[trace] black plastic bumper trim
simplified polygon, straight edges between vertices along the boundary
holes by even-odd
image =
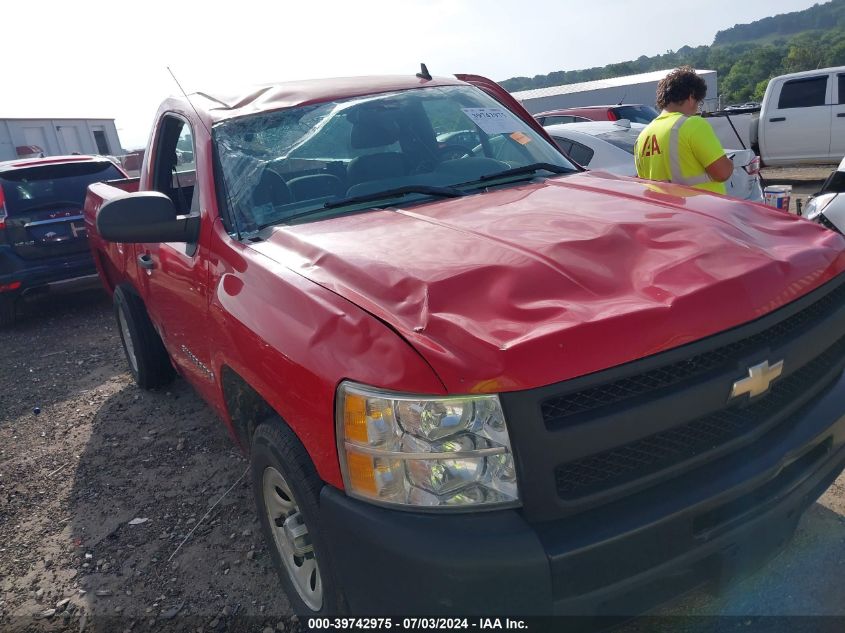
[[[817,499],[845,468],[845,376],[841,376],[814,404],[805,408],[790,430],[778,438],[777,446],[761,444],[742,461],[726,461],[704,487],[677,480],[677,488],[660,504],[642,504],[637,495],[595,513],[530,524],[521,509],[444,515],[394,511],[358,501],[327,485],[321,493],[321,528],[326,532],[346,600],[353,613],[367,614],[542,615],[633,615],[701,582],[725,580],[767,559],[788,541],[803,511]]]

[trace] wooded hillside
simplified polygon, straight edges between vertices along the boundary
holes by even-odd
[[[833,0],[824,4],[818,4],[806,10],[769,17],[747,24],[738,25],[717,33],[711,46],[686,47],[653,57],[641,56],[634,60],[587,69],[570,71],[559,71],[533,77],[516,77],[500,82],[508,91],[515,91],[568,84],[666,69],[688,64],[697,68],[716,70],[723,105],[761,99],[769,79],[781,74],[831,66],[845,65],[845,0]]]

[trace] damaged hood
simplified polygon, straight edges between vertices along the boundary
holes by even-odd
[[[261,253],[360,306],[398,331],[432,366],[448,390],[455,393],[497,392],[537,387],[615,366],[702,338],[758,318],[802,296],[845,270],[845,240],[836,234],[794,216],[760,206],[662,183],[650,183],[593,172],[533,182],[461,198],[367,212],[301,225],[274,228],[267,240],[252,246]]]

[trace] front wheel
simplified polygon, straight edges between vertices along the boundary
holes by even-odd
[[[144,389],[150,389],[167,384],[173,379],[175,374],[168,355],[160,338],[150,320],[143,302],[134,292],[123,287],[119,287],[115,290],[113,298],[115,314],[121,339],[131,372],[138,386]]]
[[[263,534],[270,549],[275,568],[281,580],[294,612],[302,616],[336,614],[344,611],[331,555],[320,528],[319,517],[319,494],[323,485],[306,451],[293,432],[278,419],[271,419],[258,426],[253,436],[250,459],[254,495]]]

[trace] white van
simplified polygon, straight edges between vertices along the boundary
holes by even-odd
[[[845,155],[845,66],[777,76],[769,81],[758,118],[751,122],[751,143],[765,165],[780,165],[804,163],[838,163]]]

